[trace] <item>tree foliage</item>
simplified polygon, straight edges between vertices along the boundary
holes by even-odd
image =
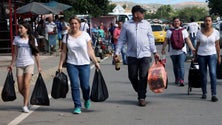
[[[206,0],[207,3],[208,1],[208,6],[210,9],[210,14],[215,15],[217,15],[222,16],[222,4],[221,0]]]
[[[185,22],[189,22],[190,18],[193,17],[194,17],[196,21],[199,20],[204,19],[202,18],[208,15],[208,14],[207,10],[205,8],[193,7],[188,7],[180,10],[178,10],[175,12],[175,16],[177,16]]]
[[[56,1],[66,3],[74,7],[72,9],[75,15],[76,14],[88,14],[94,17],[95,17],[108,14],[108,12],[114,8],[113,5],[114,4],[109,4],[109,0],[58,0]]]
[[[158,8],[156,13],[155,14],[151,13],[153,14],[147,14],[146,13],[145,18],[150,19],[158,18],[159,19],[163,19],[172,20],[173,17],[178,17],[184,21],[185,22],[189,22],[190,18],[193,17],[196,19],[194,20],[199,20],[203,19],[204,16],[208,15],[208,11],[204,8],[194,7],[189,7],[181,9],[175,10],[173,10],[172,6],[168,5],[164,5],[159,8]]]
[[[161,18],[168,19],[172,16],[173,10],[172,6],[170,5],[165,5],[161,6],[161,7],[157,9],[156,16],[156,18]]]
[[[72,6],[72,9],[68,9],[70,10],[63,12],[66,14],[64,15],[69,15],[84,14],[88,14],[94,17],[105,15],[107,15],[109,11],[110,13],[115,6],[115,4],[110,4],[109,0],[55,0],[55,1],[70,5]],[[31,1],[44,2],[48,2],[51,0],[29,0]]]

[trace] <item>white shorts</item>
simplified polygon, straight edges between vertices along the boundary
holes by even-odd
[[[32,65],[28,65],[24,67],[17,67],[16,70],[16,74],[17,76],[21,76],[26,73],[30,74],[34,74],[34,64],[30,64]]]

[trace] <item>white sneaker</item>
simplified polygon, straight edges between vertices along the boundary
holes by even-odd
[[[25,107],[22,107],[23,112],[25,113],[29,113],[29,110],[27,106],[23,106]]]

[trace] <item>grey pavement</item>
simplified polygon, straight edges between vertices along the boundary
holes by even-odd
[[[147,98],[146,97],[147,107],[141,107],[137,106],[137,95],[134,91],[128,79],[127,72],[127,66],[121,65],[120,71],[115,71],[114,65],[112,65],[111,58],[107,58],[101,62],[101,70],[105,79],[109,92],[109,98],[104,102],[92,102],[92,106],[89,111],[83,108],[83,112],[79,115],[72,114],[73,106],[70,90],[65,99],[50,99],[50,106],[30,107],[33,112],[26,114],[21,112],[22,98],[18,92],[17,95],[17,99],[12,102],[0,102],[0,125],[6,125],[11,122],[14,121],[20,125],[97,125],[221,125],[222,109],[221,107],[222,103],[222,98],[221,94],[222,90],[222,81],[218,79],[218,83],[217,87],[219,102],[214,103],[210,101],[210,85],[208,85],[208,94],[207,100],[200,99],[201,95],[201,88],[194,88],[190,95],[187,95],[187,90],[188,86],[182,87],[175,86],[173,82],[174,80],[171,61],[168,55],[167,60],[166,69],[169,75],[169,86],[163,93],[159,94],[152,93],[148,87]],[[44,78],[49,95],[51,91],[52,81],[55,71],[56,71],[59,58],[58,56],[49,56],[45,57],[41,57],[41,63],[45,73]],[[189,61],[186,65],[185,83],[187,83],[189,65]],[[91,73],[90,83],[92,83],[94,72],[92,68]],[[0,74],[1,79],[5,78]]]
[[[59,60],[59,56],[58,56],[54,54],[55,55],[40,55],[40,63],[42,70],[42,74],[43,78],[49,77],[53,76],[55,72],[58,67]],[[0,90],[1,90],[4,83],[3,81],[4,81],[7,75],[7,67],[10,63],[11,62],[11,58],[10,54],[6,54],[8,55],[4,55],[0,56],[0,78],[2,81],[0,84]],[[35,81],[38,75],[38,73],[36,69],[36,65],[35,64],[35,69],[34,74],[32,78],[32,84]],[[16,82],[15,72],[15,69],[14,68],[13,72],[14,78]]]

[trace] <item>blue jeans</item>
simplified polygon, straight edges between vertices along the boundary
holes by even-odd
[[[171,59],[173,64],[173,69],[175,78],[175,82],[182,82],[183,84],[184,80],[184,76],[185,72],[184,64],[186,57],[185,53],[183,53],[179,55],[171,55]]]
[[[71,85],[72,98],[74,102],[75,107],[81,107],[80,94],[80,88],[79,90],[80,86],[82,91],[84,101],[85,100],[88,100],[90,96],[90,87],[89,83],[90,77],[90,65],[75,65],[67,63],[67,71],[70,79]]]
[[[206,94],[207,92],[207,65],[209,68],[210,79],[211,87],[211,93],[212,95],[216,95],[216,73],[217,57],[215,53],[214,55],[202,56],[198,55],[198,61],[201,74],[202,90],[203,94]]]
[[[140,58],[140,59],[133,57],[128,57],[128,76],[134,89],[138,94],[138,99],[144,99],[146,98],[147,86],[147,82],[148,70],[150,66],[151,58],[149,57]]]

